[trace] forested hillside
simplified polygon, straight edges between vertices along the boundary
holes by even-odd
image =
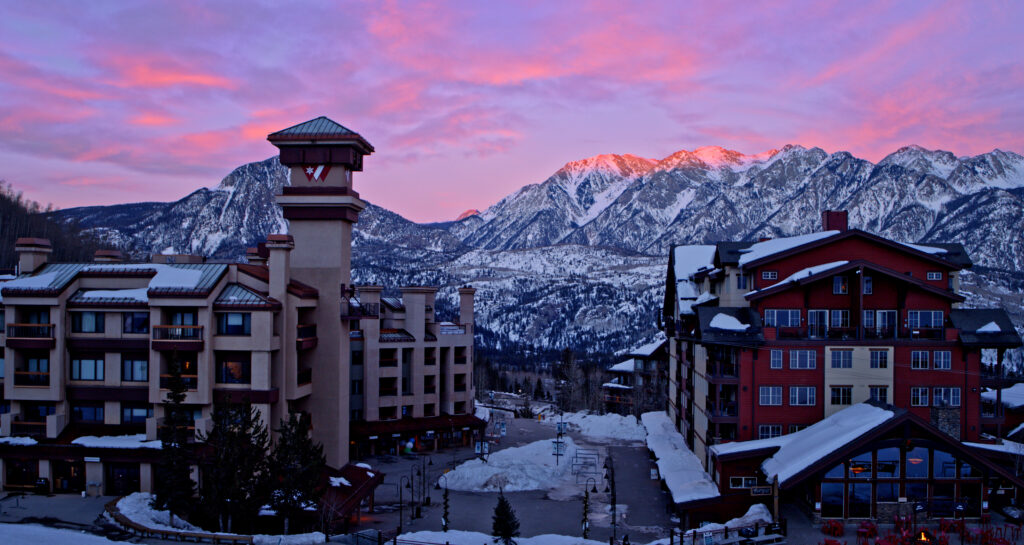
[[[47,214],[53,211],[51,207],[43,208],[39,203],[24,198],[21,192],[17,192],[4,182],[0,181],[0,268],[8,269],[16,266],[17,258],[14,246],[17,238],[30,236],[49,239],[53,245],[53,254],[50,259],[57,261],[91,261],[95,250],[103,246],[90,235],[82,233],[76,222],[55,221]]]

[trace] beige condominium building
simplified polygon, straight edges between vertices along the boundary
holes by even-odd
[[[353,455],[400,448],[413,442],[413,448],[427,449],[467,440],[483,423],[472,416],[473,288],[459,289],[458,321],[437,322],[434,311],[436,288],[401,288],[401,298],[382,297],[382,287],[352,287],[350,273],[352,226],[365,204],[352,187],[352,174],[362,170],[362,157],[374,150],[363,137],[322,116],[268,136],[271,143],[280,148],[281,162],[291,169],[291,183],[276,197],[289,224],[289,234],[272,235],[248,254],[249,263],[213,263],[196,256],[155,255],[152,263],[125,263],[117,251],[101,251],[88,263],[52,263],[50,242],[36,238],[18,239],[18,276],[1,284],[0,439],[0,485],[7,489],[45,485],[56,491],[114,494],[151,490],[154,466],[159,460],[158,429],[162,422],[170,362],[178,360],[187,388],[186,400],[197,433],[209,429],[215,406],[227,402],[256,406],[266,424],[273,429],[290,411],[303,411],[312,421],[314,438],[323,444],[329,467],[342,472]]]

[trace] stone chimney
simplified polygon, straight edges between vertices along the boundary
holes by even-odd
[[[474,323],[474,295],[476,290],[469,285],[458,290],[460,299],[460,310],[459,323],[472,326]],[[471,332],[471,329],[467,329],[467,332]]]
[[[930,419],[932,424],[938,429],[959,441],[961,436],[961,432],[960,411],[959,407],[935,406],[933,405],[930,409]]]
[[[45,265],[52,250],[51,242],[48,239],[28,237],[17,238],[15,245],[15,250],[19,258],[18,264],[20,273],[30,273],[34,272],[44,265]]]
[[[119,263],[124,262],[124,257],[121,251],[113,249],[99,249],[94,254],[94,262],[99,263]]]
[[[266,243],[259,243],[256,247],[246,248],[246,259],[249,264],[254,265],[266,265],[269,258],[269,251],[266,246]]]
[[[287,288],[291,275],[291,252],[295,247],[292,235],[278,234],[268,235],[265,245],[268,254],[269,276],[269,295],[281,301],[285,301]]]
[[[822,231],[828,231],[833,230],[843,232],[848,230],[848,214],[847,210],[837,211],[826,210],[822,212]]]

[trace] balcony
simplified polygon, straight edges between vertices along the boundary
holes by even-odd
[[[7,335],[6,346],[18,349],[52,349],[55,345],[55,328],[54,324],[38,324],[12,323],[7,325],[6,331]]]
[[[301,386],[311,384],[312,380],[312,368],[307,368],[303,369],[299,369],[297,375],[297,384]]]
[[[465,324],[441,323],[439,326],[439,334],[444,335],[463,335],[467,333],[467,328]]]
[[[399,364],[397,358],[381,358],[379,361],[379,367],[395,367]]]
[[[185,385],[185,389],[189,391],[194,391],[198,389],[198,375],[182,375],[181,378]],[[162,374],[160,377],[160,388],[163,390],[168,390],[172,375],[166,374]]]
[[[734,382],[738,380],[739,376],[739,365],[730,362],[710,361],[708,363],[707,378],[713,382]]]
[[[45,421],[35,421],[21,420],[17,417],[11,421],[11,436],[43,437],[46,435],[47,425]]]
[[[805,327],[764,327],[766,339],[771,340],[857,340],[862,331],[864,340],[922,340],[933,341],[956,340],[957,330],[952,328],[898,328],[894,327],[878,328],[844,327],[827,327],[813,324]]]
[[[707,406],[706,412],[709,417],[714,419],[723,418],[729,419],[738,417],[738,405],[734,402],[724,402],[719,404],[709,403]]]
[[[297,324],[296,340],[297,348],[300,350],[304,350],[311,349],[317,346],[318,342],[317,331],[317,324]]]
[[[159,350],[170,351],[174,350],[199,351],[203,349],[203,326],[163,325],[157,325],[152,327],[152,346],[154,350]]]
[[[15,386],[39,387],[48,387],[50,383],[50,372],[28,371],[15,371],[14,376],[14,382]]]
[[[397,396],[398,394],[398,388],[381,388],[378,396],[382,397]]]
[[[367,318],[378,318],[380,314],[379,310],[380,304],[378,303],[363,303],[356,305],[350,304],[346,305],[346,308],[342,309],[341,319],[345,320],[346,319],[351,320]]]
[[[605,403],[609,404],[624,405],[632,405],[633,401],[632,396],[613,395],[605,394],[604,399]]]

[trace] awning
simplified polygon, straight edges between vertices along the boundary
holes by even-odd
[[[351,440],[366,440],[372,437],[380,437],[391,436],[395,434],[406,435],[418,434],[429,431],[434,431],[438,433],[454,429],[459,430],[466,428],[483,430],[486,426],[486,422],[472,415],[463,414],[461,415],[445,415],[423,418],[380,421],[368,421],[352,422],[351,427]]]

